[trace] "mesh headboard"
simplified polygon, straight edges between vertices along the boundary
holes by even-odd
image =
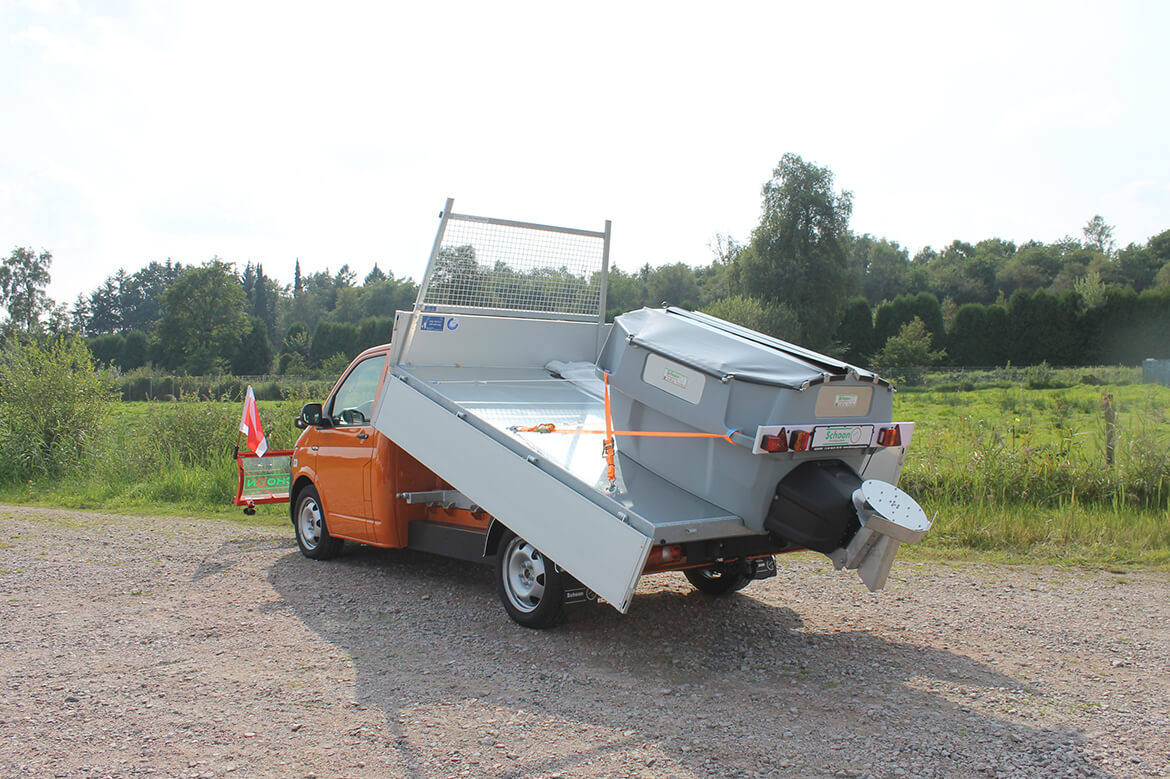
[[[448,201],[416,305],[416,311],[460,311],[468,313],[532,316],[563,319],[604,321],[610,225],[607,221],[604,231],[582,230],[451,213]]]

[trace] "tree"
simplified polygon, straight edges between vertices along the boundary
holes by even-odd
[[[852,195],[848,191],[834,192],[832,171],[806,162],[794,154],[786,154],[763,189],[763,214],[749,245],[735,260],[735,280],[739,293],[786,305],[798,314],[803,342],[815,348],[828,347],[840,321],[844,302],[853,293],[846,250],[848,223],[852,208]]]
[[[124,290],[122,319],[124,331],[140,330],[149,333],[155,330],[162,315],[163,300],[167,290],[177,279],[183,269],[182,263],[174,263],[168,258],[165,263],[153,261],[130,277],[128,289]]]
[[[232,371],[238,375],[260,375],[268,373],[272,363],[272,352],[268,337],[267,325],[261,318],[254,316],[250,319],[246,333],[240,341],[238,349],[232,360]]]
[[[694,309],[699,296],[694,271],[682,262],[671,265],[664,265],[654,270],[647,280],[646,287],[650,304],[656,306],[664,304]]]
[[[312,337],[309,356],[311,365],[321,366],[330,358],[339,354],[344,355],[347,363],[360,352],[357,345],[358,337],[358,330],[354,324],[328,321],[320,321],[317,326]]]
[[[32,248],[16,247],[0,266],[0,304],[6,308],[9,316],[9,327],[28,333],[39,331],[41,317],[51,312],[54,304],[44,291],[50,280],[49,269],[52,259],[51,252],[43,249],[38,256]]]
[[[608,321],[612,321],[614,317],[620,314],[640,308],[646,305],[646,284],[637,274],[627,274],[615,266],[610,268],[608,279],[607,308],[606,317]]]
[[[960,306],[948,333],[947,350],[953,364],[966,367],[983,367],[992,365],[995,361],[987,347],[989,343],[986,308],[983,304],[970,303]]]
[[[873,352],[874,344],[873,314],[865,297],[858,296],[852,299],[847,303],[841,324],[838,329],[835,340],[842,345],[841,356],[845,361],[855,364],[863,364]]]
[[[1113,235],[1113,227],[1105,222],[1102,216],[1096,214],[1082,230],[1085,240],[1085,246],[1107,256],[1112,256],[1115,246]]]
[[[120,333],[107,333],[90,338],[86,343],[97,365],[112,366],[118,363],[118,359],[124,347],[125,339]]]
[[[1147,247],[1142,247],[1135,244],[1131,244],[1124,249],[1117,253],[1116,264],[1123,283],[1133,287],[1139,293],[1151,286],[1159,270],[1163,266],[1163,261]]]
[[[708,266],[694,269],[695,281],[698,287],[701,306],[705,306],[724,298],[730,294],[728,287],[731,267],[727,264],[717,261]]]
[[[1075,282],[1074,289],[1079,298],[1080,312],[1081,316],[1104,305],[1106,301],[1106,288],[1099,273],[1095,271],[1090,271]]]
[[[278,362],[278,372],[282,374],[307,372],[308,367],[311,333],[307,325],[302,322],[295,322],[288,329],[282,343],[280,356]]]
[[[118,358],[118,362],[123,371],[129,371],[145,365],[149,356],[149,340],[146,333],[140,330],[131,330],[125,336],[123,345]]]
[[[90,314],[89,304],[84,295],[79,293],[73,305],[72,311],[70,313],[70,321],[72,329],[78,333],[85,333]]]
[[[237,353],[238,347],[248,327],[245,311],[245,293],[231,265],[216,257],[200,266],[185,268],[165,296],[165,312],[158,328],[159,360],[169,369],[182,369],[192,374],[203,374],[223,369]]]
[[[86,332],[92,336],[115,333],[119,332],[123,325],[119,291],[113,277],[107,277],[101,286],[89,295],[89,315],[86,325]]]
[[[854,237],[851,245],[852,263],[863,273],[864,279],[863,285],[865,296],[871,305],[877,305],[883,301],[891,299],[906,291],[906,276],[909,264],[908,254],[898,243],[873,237],[867,234],[859,237]]]
[[[898,334],[890,338],[874,358],[875,368],[882,374],[900,377],[906,384],[913,384],[921,381],[925,367],[935,363],[946,356],[945,350],[931,351],[932,338],[921,318],[917,318],[902,326]]]
[[[884,302],[877,308],[874,319],[874,336],[875,344],[883,344],[891,337],[897,334],[901,327],[917,318],[921,319],[934,338],[942,339],[945,333],[941,304],[933,294],[926,292],[920,292],[916,295],[900,295],[892,301]]]
[[[0,483],[10,483],[46,475],[51,477],[85,468],[88,455],[95,451],[109,417],[109,404],[113,399],[108,374],[95,368],[90,353],[78,336],[69,335],[25,343],[10,341],[0,348]]]
[[[405,278],[398,280],[389,275],[386,279],[369,282],[362,288],[359,306],[363,319],[372,316],[386,316],[393,317],[394,312],[401,310],[406,311],[411,309],[418,293],[418,287],[412,280]]]
[[[771,336],[786,340],[797,340],[801,332],[801,326],[797,314],[784,303],[765,303],[757,298],[740,295],[734,295],[714,302],[705,309],[705,313]]]
[[[126,333],[135,329],[149,333],[155,331],[162,314],[163,298],[168,288],[175,282],[182,270],[182,264],[170,262],[169,258],[165,264],[153,261],[130,276],[121,268],[113,275],[108,277],[99,288],[90,293],[86,307],[85,331],[90,337],[108,333]]]
[[[358,326],[356,347],[359,352],[364,349],[391,342],[395,317],[389,316],[373,316],[362,319]]]

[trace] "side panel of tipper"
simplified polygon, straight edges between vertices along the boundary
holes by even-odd
[[[514,532],[526,539],[593,591],[625,613],[653,541],[618,518],[622,507],[596,492],[591,496],[574,488],[570,480],[554,466],[495,439],[490,431],[480,429],[455,409],[449,409],[409,384],[410,377],[396,376],[386,380],[374,423],[376,428]]]

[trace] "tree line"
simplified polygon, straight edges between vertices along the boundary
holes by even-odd
[[[832,171],[786,154],[763,187],[760,222],[746,241],[716,235],[707,264],[675,263],[629,271],[610,269],[607,315],[663,303],[700,310],[863,364],[912,359],[956,365],[1135,363],[1146,357],[1170,358],[1170,229],[1139,245],[1115,246],[1112,227],[1099,215],[1090,219],[1077,236],[1019,245],[995,237],[972,244],[957,239],[939,251],[928,247],[912,256],[894,240],[851,232],[852,193],[835,189]],[[418,292],[416,281],[374,268],[360,283],[348,265],[302,275],[298,260],[291,285],[266,276],[262,265],[249,263],[241,271],[217,256],[198,266],[156,261],[131,274],[121,269],[67,307],[46,296],[52,253],[17,246],[0,266],[0,303],[8,314],[2,325],[7,335],[70,332],[84,336],[96,360],[126,371],[144,366],[195,375],[230,371],[238,375],[334,373],[363,348],[390,340],[393,311],[410,308]],[[539,300],[545,284],[592,286],[597,279],[559,279],[553,276],[509,278],[500,293],[511,299]],[[459,247],[443,262],[444,274],[477,272],[473,247]]]

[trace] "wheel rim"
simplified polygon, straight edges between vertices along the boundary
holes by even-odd
[[[298,515],[298,526],[302,542],[307,549],[316,549],[320,541],[321,535],[322,521],[320,508],[317,502],[311,498],[306,498],[302,503]]]
[[[534,611],[540,604],[545,589],[546,575],[545,559],[542,554],[526,541],[518,537],[511,539],[504,552],[504,588],[509,601],[519,611],[527,613]]]

